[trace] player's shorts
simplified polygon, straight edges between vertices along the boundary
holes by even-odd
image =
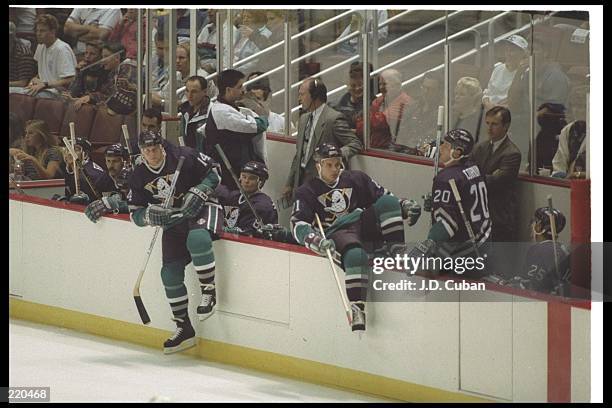
[[[213,240],[219,239],[219,235],[223,229],[223,207],[217,204],[207,202],[206,204],[197,216],[179,224],[163,232],[162,239],[162,256],[163,264],[165,264],[179,260],[184,260],[186,266],[191,260],[191,256],[186,245],[187,236],[191,230],[201,229],[205,229],[209,231]]]

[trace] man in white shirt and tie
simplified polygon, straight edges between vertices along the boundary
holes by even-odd
[[[302,83],[298,91],[298,97],[304,113],[300,118],[296,143],[296,151],[282,196],[290,201],[296,188],[308,180],[317,176],[313,158],[313,152],[321,143],[333,143],[340,146],[345,165],[348,165],[348,160],[363,148],[362,142],[350,128],[346,120],[342,114],[327,105],[327,88],[320,78],[309,78]]]

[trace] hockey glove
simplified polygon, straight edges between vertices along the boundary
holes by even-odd
[[[73,204],[88,205],[90,201],[89,197],[86,193],[82,192],[80,194],[76,194],[72,196],[68,199],[69,202]]]
[[[309,249],[321,256],[326,256],[326,252],[328,249],[333,252],[335,249],[335,245],[333,240],[323,238],[319,233],[311,232],[305,237],[304,242],[305,246]]]
[[[119,213],[122,204],[120,195],[114,194],[108,197],[104,197],[91,203],[86,207],[85,212],[86,216],[93,222],[96,223],[100,217],[111,212],[116,214]]]
[[[421,206],[414,200],[408,200],[404,199],[406,200],[401,200],[402,218],[407,219],[409,227],[416,224],[421,214]]]
[[[214,194],[214,190],[213,190],[206,186],[201,189],[195,187],[191,187],[185,195],[182,206],[181,211],[185,217],[189,218],[193,218],[197,216],[204,206],[209,197]]]
[[[241,228],[237,227],[224,227],[223,230],[225,233],[236,234],[240,234],[243,232]]]
[[[167,226],[178,221],[183,215],[175,209],[166,209],[161,206],[157,205],[149,205],[145,211],[144,220],[147,225],[156,226]]]
[[[435,253],[436,245],[435,241],[430,239],[417,243],[408,253],[408,257],[412,258],[425,257],[431,256]]]
[[[427,212],[431,212],[433,207],[433,203],[431,195],[431,193],[427,193],[427,194],[421,197],[424,199],[423,210]]]

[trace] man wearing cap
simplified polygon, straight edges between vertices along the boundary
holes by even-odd
[[[9,87],[25,87],[30,79],[31,79],[37,74],[37,66],[36,62],[33,58],[30,49],[21,41],[16,36],[16,27],[14,23],[9,21]]]
[[[519,66],[527,62],[526,57],[527,57],[528,45],[527,41],[520,35],[512,35],[502,40],[505,47],[504,52],[505,58],[504,63],[499,63],[495,65],[486,89],[483,92],[483,97],[482,101],[486,111],[499,104],[503,105],[507,103],[507,94]]]

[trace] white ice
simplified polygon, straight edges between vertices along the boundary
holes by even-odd
[[[211,362],[180,354],[164,355],[162,351],[61,328],[11,319],[9,323],[9,386],[49,386],[51,402],[148,402],[152,401],[169,402],[218,402],[263,401],[273,402],[290,401],[372,402],[385,400],[381,398],[334,389],[232,366]]]

